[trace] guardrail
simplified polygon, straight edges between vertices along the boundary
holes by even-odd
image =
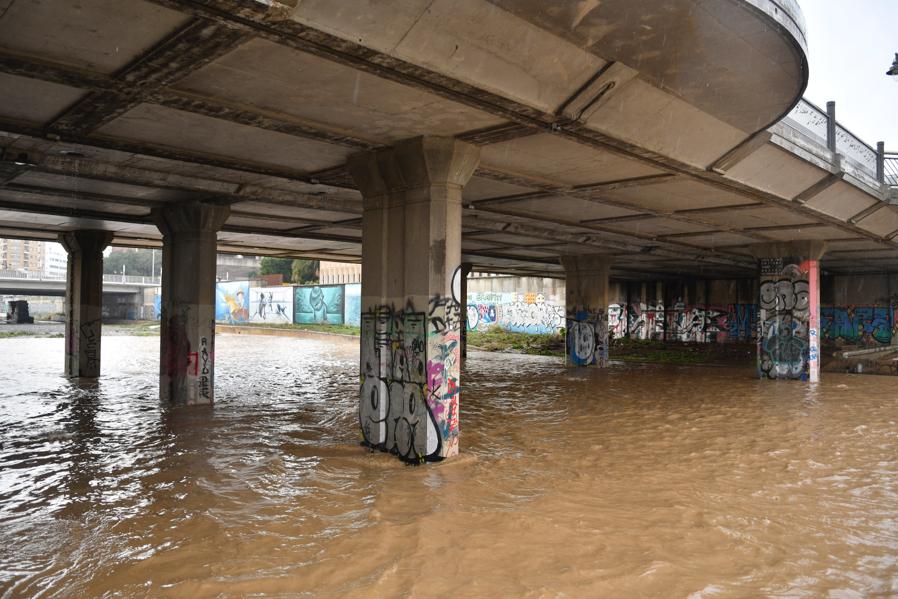
[[[891,187],[898,188],[898,152],[883,152],[883,158],[881,164],[881,169],[882,177],[879,179]]]
[[[57,274],[48,274],[37,272],[10,270],[0,270],[0,279],[15,279],[58,282],[66,279],[65,275]],[[103,282],[114,283],[148,285],[161,285],[161,277],[139,276],[112,274],[103,274]]]
[[[862,140],[836,121],[835,102],[827,102],[826,111],[803,98],[783,120],[787,125],[848,161],[854,166],[880,183],[892,187],[898,187],[898,153],[886,152],[882,141],[875,148]]]

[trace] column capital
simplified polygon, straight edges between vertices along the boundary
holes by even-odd
[[[96,230],[77,230],[61,233],[58,235],[59,242],[69,254],[103,252],[113,239],[114,233],[110,231]]]
[[[826,252],[828,243],[826,241],[816,240],[807,240],[803,241],[769,242],[754,244],[747,247],[755,259],[789,257],[800,257],[805,259],[820,260]]]
[[[230,206],[203,201],[193,201],[173,203],[152,209],[151,214],[155,223],[165,237],[182,233],[193,233],[200,232],[217,233],[223,226],[230,214]]]
[[[454,138],[431,136],[424,136],[401,141],[391,146],[357,154],[350,157],[347,163],[350,174],[365,199],[382,198],[401,193],[407,190],[431,186],[450,186],[463,187],[473,174],[480,161],[480,148]]]

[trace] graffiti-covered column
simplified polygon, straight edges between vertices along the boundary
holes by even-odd
[[[396,454],[409,463],[443,459],[458,454],[459,430],[461,235],[461,192],[479,162],[479,148],[451,138],[423,137],[399,142],[394,146],[352,156],[348,167],[364,198],[360,394],[360,425],[363,444]]]
[[[612,258],[606,255],[573,255],[560,258],[566,274],[566,309],[567,313],[566,326],[566,364],[570,366],[593,366],[606,367],[608,360],[608,342],[609,338],[607,309],[608,304],[609,277]]]
[[[752,251],[759,261],[758,370],[759,378],[782,379],[819,380],[820,337],[820,276],[819,261],[825,251],[825,243],[814,241],[756,245]]]
[[[103,252],[113,238],[112,232],[82,230],[60,234],[59,240],[68,253],[67,280],[66,284],[65,375],[74,378],[97,378],[100,373],[100,357],[103,271]]]
[[[217,233],[229,215],[229,207],[196,201],[166,206],[153,210],[153,217],[163,236],[162,302],[160,354],[160,399],[177,404],[212,404],[214,394],[214,348]]]

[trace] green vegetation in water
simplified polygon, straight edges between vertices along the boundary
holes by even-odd
[[[698,364],[714,364],[749,365],[754,360],[756,348],[753,343],[690,343],[674,341],[668,342],[656,340],[638,340],[625,338],[612,340],[609,352],[611,360],[681,365]],[[482,331],[469,331],[467,336],[469,347],[487,351],[519,353],[554,356],[565,356],[565,334],[563,329],[557,333],[545,334],[533,334],[514,332],[495,326]]]
[[[45,336],[44,334],[32,332],[33,331],[2,331],[0,334],[0,338],[24,337],[28,337]]]
[[[342,324],[303,324],[281,323],[243,323],[232,326],[243,326],[257,328],[268,328],[290,330],[308,331],[343,335],[360,336],[360,329],[359,327]]]
[[[498,326],[494,326],[482,331],[468,331],[467,338],[469,346],[488,351],[499,351],[537,355],[564,356],[565,341],[562,333],[532,334],[509,331]]]
[[[104,323],[103,327],[106,331],[110,331],[114,330],[119,333],[134,336],[159,336],[161,326],[159,321],[136,321],[134,322],[128,322]]]

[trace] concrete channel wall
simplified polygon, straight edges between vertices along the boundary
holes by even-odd
[[[610,335],[616,339],[625,338],[693,342],[753,342],[757,339],[758,283],[756,279],[695,280],[680,281],[612,282],[608,310]],[[231,324],[273,323],[324,324],[358,326],[361,312],[359,284],[252,287],[250,281],[219,282],[216,291],[216,321]],[[823,342],[828,344],[874,347],[898,343],[898,274],[823,276],[821,282],[821,326]],[[512,331],[537,334],[559,332],[565,325],[565,285],[563,279],[501,276],[469,278],[467,316],[469,330],[480,331],[496,326]]]
[[[650,339],[691,342],[755,341],[757,337],[758,282],[755,278],[720,280],[663,281],[612,283],[608,311],[610,335],[614,338]],[[823,341],[833,344],[872,347],[891,344],[894,337],[898,342],[898,274],[848,276],[823,276],[821,284],[821,325]],[[534,333],[555,332],[565,325],[564,282],[560,280],[510,277],[470,279],[468,286],[468,323],[471,330],[481,330],[497,325],[511,330]]]

